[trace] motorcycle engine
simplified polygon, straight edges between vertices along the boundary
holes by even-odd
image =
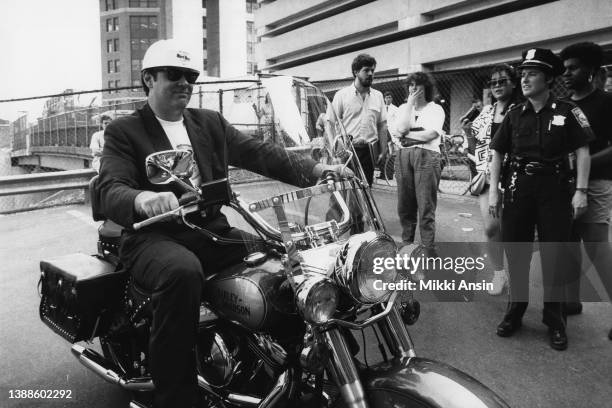
[[[207,383],[214,387],[223,387],[233,392],[254,395],[267,395],[286,363],[287,355],[283,348],[272,341],[266,335],[250,334],[240,331],[239,327],[220,324],[207,328],[200,332],[196,349],[198,374],[202,376]]]
[[[239,341],[235,336],[230,333],[225,333],[221,330],[207,330],[199,334],[198,344],[196,348],[198,373],[211,385],[220,387],[228,385],[233,379],[239,365],[236,357],[239,352]]]

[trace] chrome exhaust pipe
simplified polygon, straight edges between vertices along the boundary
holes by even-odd
[[[79,362],[109,383],[118,385],[127,390],[132,391],[151,391],[155,388],[151,379],[146,377],[130,379],[124,379],[109,365],[109,361],[97,352],[76,344],[71,347],[72,354],[79,360]]]
[[[293,377],[293,372],[290,370],[286,370],[278,377],[277,381],[269,395],[261,402],[260,408],[266,408],[276,406],[279,401],[284,397],[291,392]]]
[[[71,349],[74,356],[86,367],[111,384],[116,384],[129,391],[154,391],[154,386],[153,381],[149,378],[145,377],[141,378],[127,379],[122,378],[114,369],[109,366],[109,361],[97,352],[77,344],[74,344]],[[216,388],[211,385],[200,375],[198,375],[198,385],[206,391],[221,399],[240,406],[250,406],[263,408],[272,406],[291,389],[291,384],[292,376],[289,370],[282,373],[279,377],[271,392],[263,401],[259,398],[247,395],[230,393],[221,393]],[[144,408],[144,406],[134,401],[130,402],[130,408]]]
[[[219,389],[214,387],[210,384],[200,375],[198,375],[198,383],[199,387],[212,394],[218,398],[239,406],[265,408],[274,406],[284,396],[291,391],[291,387],[293,376],[291,371],[287,370],[280,375],[277,380],[270,393],[263,400],[259,398],[247,395],[231,393],[221,393]]]
[[[258,407],[261,402],[261,399],[256,397],[240,394],[228,393],[224,392],[208,383],[200,374],[197,377],[198,382],[198,386],[219,399],[224,400],[237,405],[242,406],[249,406]]]

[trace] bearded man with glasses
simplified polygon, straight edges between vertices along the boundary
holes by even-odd
[[[106,129],[100,176],[94,188],[98,198],[92,202],[104,216],[124,227],[119,251],[121,263],[129,270],[137,287],[148,296],[152,310],[152,321],[149,342],[149,367],[155,386],[153,407],[188,407],[196,404],[197,384],[195,351],[201,294],[205,276],[223,267],[240,262],[247,253],[246,244],[220,245],[181,224],[169,222],[157,223],[138,231],[131,229],[134,223],[177,208],[182,191],[177,186],[151,184],[147,178],[145,160],[152,153],[173,149],[189,149],[194,153],[197,171],[191,178],[192,185],[227,178],[227,165],[239,167],[294,185],[310,185],[327,170],[340,173],[342,165],[325,165],[286,151],[270,143],[261,142],[240,133],[216,111],[186,108],[200,71],[192,56],[177,40],[161,40],[151,45],[143,58],[141,78],[148,102],[133,114],[113,121]],[[250,234],[231,227],[218,206],[213,206],[198,218],[191,221],[216,234],[245,241],[254,238]],[[344,175],[352,175],[349,169],[343,169]]]

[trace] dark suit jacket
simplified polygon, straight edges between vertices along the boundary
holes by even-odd
[[[129,229],[133,223],[140,220],[134,209],[134,199],[141,191],[173,191],[170,185],[152,185],[146,177],[145,158],[153,152],[172,149],[170,142],[150,107],[147,103],[143,108],[126,117],[119,118],[111,122],[105,130],[105,141],[97,190],[100,209],[106,217]],[[313,184],[312,171],[316,163],[312,160],[290,153],[270,143],[264,143],[242,134],[229,124],[218,112],[200,109],[185,109],[184,114],[184,121],[203,182],[219,179],[227,177],[227,164],[239,167],[295,185],[304,186]],[[211,226],[213,230],[227,225],[225,218],[218,210],[209,216],[207,223],[214,222],[217,227]],[[164,226],[166,232],[169,225]]]

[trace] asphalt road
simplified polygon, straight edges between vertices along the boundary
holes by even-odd
[[[532,303],[525,317],[523,329],[514,337],[505,340],[494,335],[495,327],[503,315],[505,305],[503,297],[495,298],[480,293],[472,303],[423,302],[420,321],[409,328],[419,355],[448,363],[470,374],[501,395],[512,407],[575,408],[589,407],[602,408],[612,406],[612,343],[606,336],[612,324],[612,306],[607,303],[586,303],[582,315],[569,317],[569,349],[561,353],[548,347],[545,327],[541,323],[540,301]],[[40,322],[38,315],[39,298],[36,290],[39,274],[38,262],[42,259],[73,252],[94,253],[96,249],[96,223],[90,220],[89,207],[79,205],[54,208],[0,217],[0,257],[3,267],[0,272],[0,407],[126,407],[129,399],[126,393],[100,379],[77,362],[70,353],[70,345]],[[483,239],[477,207],[475,201],[441,195],[437,214],[438,241],[478,242]],[[9,391],[21,389],[57,389],[72,390],[72,400],[19,400],[10,398]],[[395,215],[395,192],[377,189],[376,194],[378,204],[389,232],[397,238],[401,234]],[[533,297],[537,300],[541,291],[537,253],[532,268]],[[368,356],[375,356],[375,343],[368,340]]]

